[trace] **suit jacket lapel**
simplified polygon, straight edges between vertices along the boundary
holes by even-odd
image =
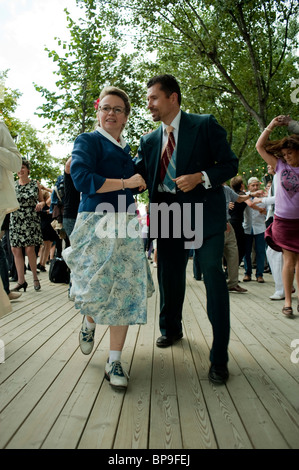
[[[148,140],[147,144],[149,149],[149,154],[151,161],[152,159],[153,176],[154,188],[158,187],[159,181],[159,177],[158,173],[159,169],[160,158],[162,150],[162,124],[158,129],[151,134],[149,139]]]
[[[178,176],[184,174],[190,160],[194,146],[195,141],[197,136],[198,128],[189,115],[183,111],[182,112],[181,119],[180,123],[178,141],[177,151],[176,168],[176,175]]]

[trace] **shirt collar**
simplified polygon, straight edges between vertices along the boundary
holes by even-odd
[[[171,123],[171,125],[174,129],[174,130],[178,131],[181,117],[181,109],[178,114],[176,116]],[[166,128],[169,126],[162,122],[163,132],[166,132]]]
[[[109,140],[114,144],[122,148],[123,149],[125,148],[127,144],[122,135],[120,136],[120,140],[118,141],[111,136],[110,134],[99,126],[96,128],[96,132],[97,131]]]

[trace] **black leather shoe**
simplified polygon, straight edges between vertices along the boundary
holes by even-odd
[[[156,342],[157,347],[162,347],[160,348],[167,347],[168,347],[172,345],[183,337],[183,333],[181,333],[179,334],[171,337],[165,336],[163,335],[158,338]]]
[[[216,385],[220,385],[225,384],[229,377],[229,373],[228,369],[226,365],[214,365],[212,364],[210,368],[209,373],[208,375],[211,382]]]

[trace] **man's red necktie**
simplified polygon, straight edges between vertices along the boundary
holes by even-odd
[[[173,133],[173,129],[175,129],[171,126],[167,126],[166,130],[168,134],[168,140],[162,152],[160,167],[160,178],[161,182],[163,182],[167,171],[168,166],[172,156],[175,146],[175,141]]]

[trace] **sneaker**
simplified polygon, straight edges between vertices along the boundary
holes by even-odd
[[[89,329],[86,327],[85,320],[85,315],[83,318],[81,329],[79,335],[79,342],[80,348],[83,354],[88,355],[91,353],[94,345],[94,340],[95,328],[93,329]]]
[[[286,297],[282,294],[280,294],[276,292],[271,296],[269,298],[272,300],[284,300],[285,298]]]
[[[127,388],[128,384],[128,380],[129,376],[128,375],[123,369],[120,361],[116,361],[111,363],[111,364],[107,361],[106,365],[105,366],[105,377],[110,383],[110,385],[116,388],[122,389],[123,388]]]

